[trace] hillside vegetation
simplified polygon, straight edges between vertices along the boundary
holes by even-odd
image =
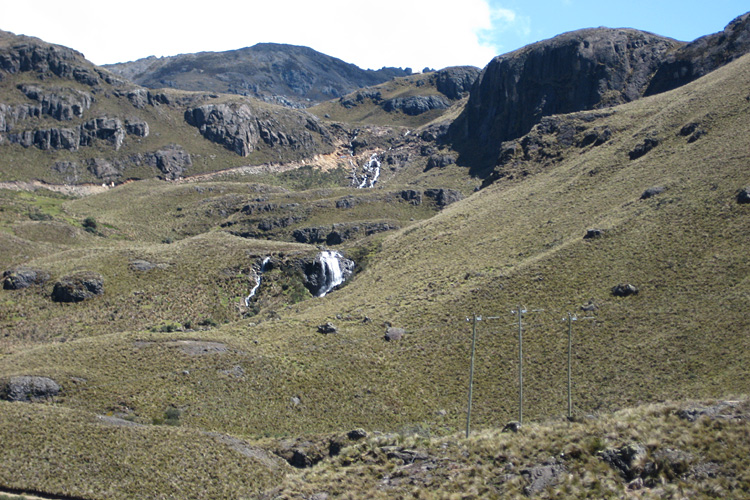
[[[745,55],[680,88],[612,107],[540,117],[527,134],[492,145],[492,160],[478,169],[464,163],[448,146],[445,123],[346,125],[327,118],[247,100],[246,106],[302,131],[325,149],[308,162],[292,141],[259,139],[257,151],[291,156],[263,165],[241,165],[241,155],[205,138],[199,126],[184,136],[216,148],[216,162],[199,175],[160,180],[147,175],[85,196],[39,189],[34,192],[0,189],[0,263],[6,289],[0,290],[0,396],[1,441],[0,489],[69,498],[472,498],[537,496],[543,498],[750,498],[746,451],[750,365],[750,264],[745,253],[750,217],[747,137],[750,133],[750,55]],[[335,250],[355,265],[346,282],[321,297],[311,292],[309,272],[322,250]],[[206,95],[189,109],[217,100],[226,123],[243,114],[235,97]],[[519,308],[523,348],[523,423],[518,433],[498,431],[519,416]],[[464,439],[473,326],[477,332],[470,436]],[[572,327],[572,416],[567,420],[567,374],[569,313],[578,316]],[[22,158],[48,152],[5,143]],[[376,169],[379,180],[367,189],[353,187]],[[77,284],[87,288],[70,300],[61,292]],[[320,107],[332,114],[341,102]],[[190,130],[184,121],[173,130]]]

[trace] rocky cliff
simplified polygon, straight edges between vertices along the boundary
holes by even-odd
[[[398,76],[404,76],[411,73],[410,69],[384,68],[376,71],[363,69],[307,47],[270,43],[262,43],[250,47],[224,52],[205,52],[160,58],[152,57],[135,61],[104,66],[109,70],[146,87],[153,88],[169,87],[186,90],[204,90],[250,96],[294,107],[304,106],[342,96],[363,87],[376,85]]]
[[[497,155],[501,142],[519,137],[528,132],[543,116],[611,106],[636,99],[643,94],[652,76],[668,53],[683,44],[674,40],[636,30],[597,28],[567,33],[494,58],[482,72],[473,88],[465,110],[451,127],[450,138],[465,155],[481,162],[492,162]]]
[[[647,96],[667,91],[688,83],[716,69],[750,51],[750,13],[746,13],[734,20],[721,32],[699,38],[693,42],[669,54],[652,79],[646,91]]]

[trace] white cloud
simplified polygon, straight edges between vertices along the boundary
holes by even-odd
[[[80,51],[97,64],[125,61],[153,55],[159,56],[193,52],[230,50],[265,42],[287,43],[306,46],[365,68],[379,68],[383,66],[408,66],[419,72],[425,66],[437,68],[453,65],[470,64],[482,67],[499,52],[488,33],[517,25],[519,20],[512,10],[492,9],[487,0],[462,0],[460,4],[430,0],[381,0],[375,3],[352,0],[253,0],[214,2],[187,0],[177,3],[154,0],[131,0],[126,3],[104,2],[97,0],[35,0],[33,11],[27,2],[10,2],[4,7],[0,29],[36,36],[50,42],[66,45]]]

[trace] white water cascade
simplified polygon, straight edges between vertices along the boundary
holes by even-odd
[[[354,181],[358,189],[373,188],[379,178],[381,169],[381,164],[376,153],[373,153],[366,164],[362,168],[362,172],[361,181],[355,172],[354,177]]]
[[[342,257],[340,253],[336,251],[329,251],[324,251],[319,254],[319,258],[322,268],[323,273],[321,286],[317,294],[317,297],[323,297],[334,288],[344,282],[343,271],[341,267],[340,260]]]
[[[251,290],[249,294],[245,299],[245,306],[248,307],[250,306],[250,299],[255,295],[261,284],[262,278],[263,273],[267,270],[267,266],[270,261],[271,257],[266,257],[262,262],[261,266],[259,271],[255,272],[254,271],[256,283]]]

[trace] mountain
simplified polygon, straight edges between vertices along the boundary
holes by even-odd
[[[140,85],[153,89],[170,88],[194,91],[205,91],[238,94],[293,106],[307,106],[311,104],[340,97],[359,88],[376,85],[398,76],[405,76],[411,73],[410,69],[382,68],[378,70],[363,70],[354,65],[326,55],[307,47],[272,43],[261,43],[247,48],[222,52],[205,52],[158,58],[152,57],[124,63],[105,65],[107,69]]]
[[[688,44],[637,30],[600,28],[575,31],[536,43],[493,59],[483,71],[461,116],[453,122],[446,140],[462,153],[464,162],[471,163],[479,172],[491,167],[498,161],[503,141],[516,139],[527,133],[546,116],[608,107],[678,87],[748,52],[750,48],[750,26],[747,14],[736,19],[721,33],[705,37]]]
[[[749,350],[750,264],[746,256],[750,191],[746,162],[750,129],[750,55],[723,56],[727,63],[677,88],[646,97],[653,73],[688,45],[632,30],[585,30],[499,58],[485,68],[464,96],[473,72],[463,69],[405,77],[302,111],[247,97],[201,91],[147,90],[88,63],[76,51],[6,34],[0,47],[0,93],[6,128],[0,132],[0,272],[0,439],[5,445],[0,463],[0,490],[54,498],[187,498],[544,497],[742,497],[748,490],[746,440]],[[514,93],[561,99],[514,132],[494,118],[505,107],[480,107]],[[413,116],[381,105],[390,99],[443,95],[452,105]],[[491,69],[506,64],[528,87],[512,87],[501,77],[493,94]],[[591,53],[611,56],[609,69],[578,53],[588,40]],[[537,63],[558,61],[560,88]],[[439,88],[445,74],[462,86],[451,98]],[[471,436],[465,438],[471,372]],[[454,144],[452,133],[474,131]],[[178,163],[182,172],[160,169]]]

